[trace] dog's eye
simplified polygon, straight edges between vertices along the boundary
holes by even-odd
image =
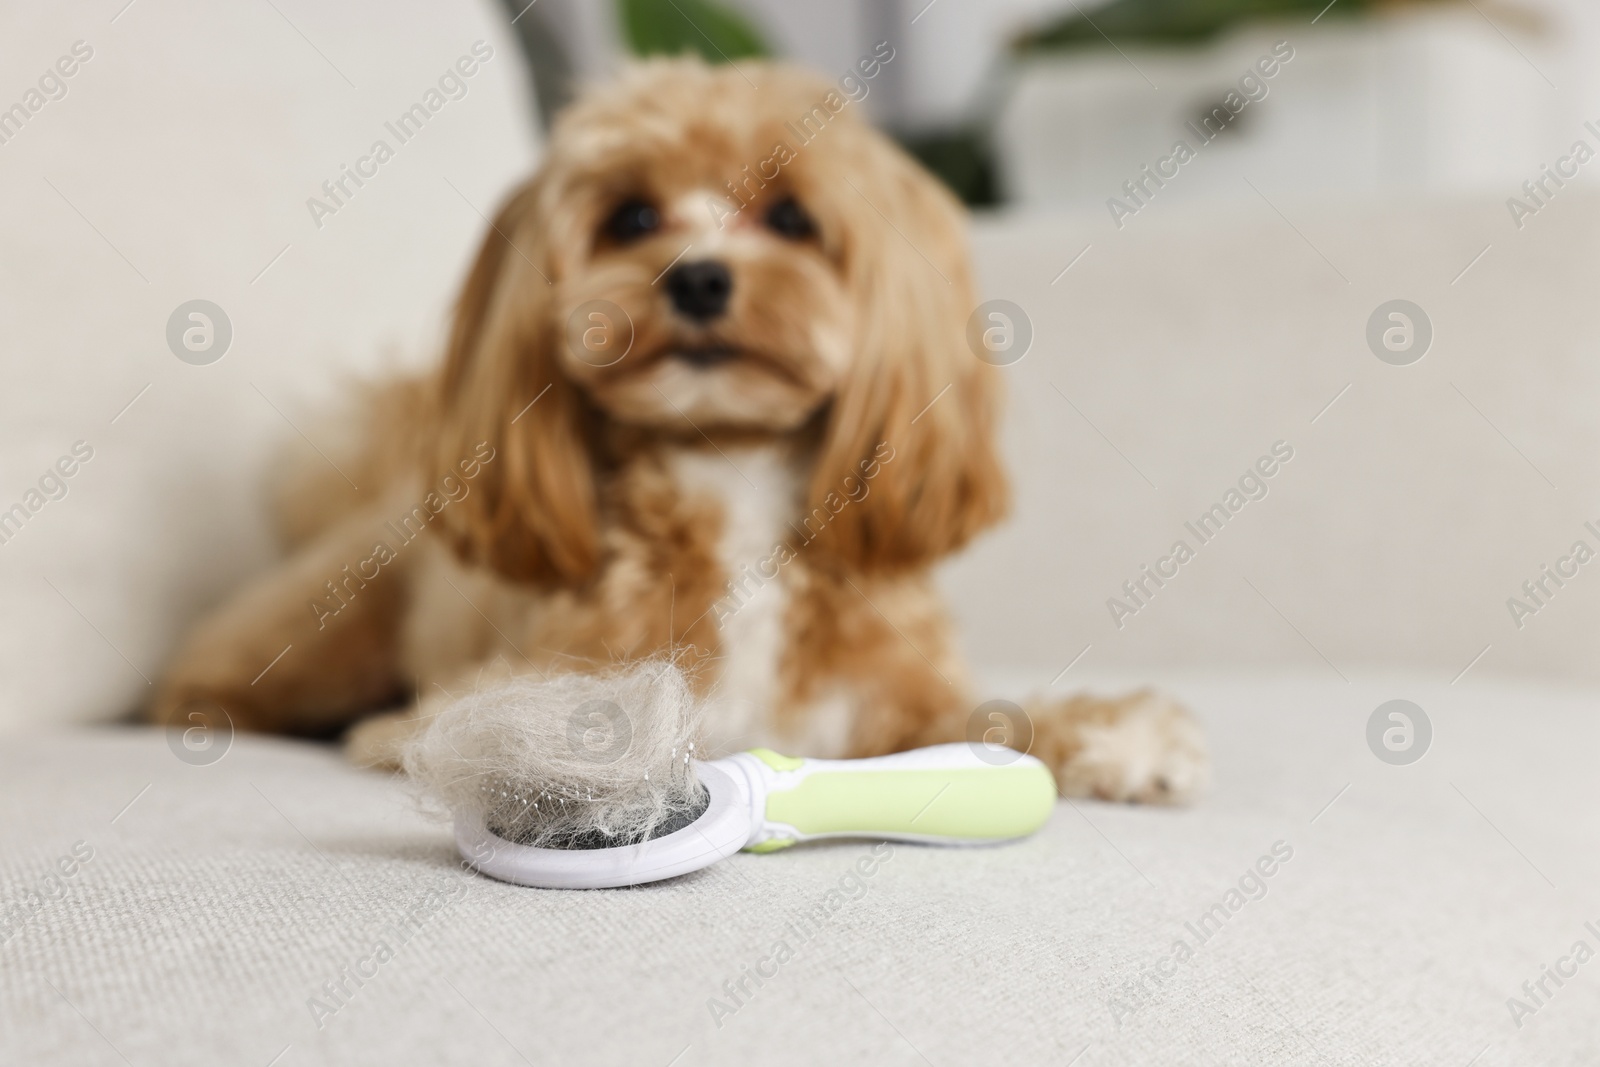
[[[803,207],[793,197],[787,197],[772,205],[766,216],[766,224],[773,231],[791,240],[803,240],[815,235],[815,224]]]
[[[659,229],[660,219],[657,210],[650,204],[642,200],[634,199],[622,203],[611,215],[606,222],[604,228],[606,235],[619,242],[630,242]]]

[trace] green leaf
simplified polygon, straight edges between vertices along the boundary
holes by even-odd
[[[628,46],[635,55],[644,56],[660,54],[674,55],[692,51],[711,63],[727,62],[741,58],[767,56],[771,52],[758,30],[740,14],[713,0],[618,0],[618,12]]]
[[[1255,21],[1294,18],[1308,18],[1322,12],[1332,19],[1358,16],[1370,12],[1376,0],[1339,0],[1329,7],[1328,0],[1115,0],[1086,14],[1076,9],[1017,40],[1014,47],[1019,53],[1048,52],[1083,47],[1109,47],[1108,41],[1118,44],[1185,45],[1201,43],[1240,24]]]

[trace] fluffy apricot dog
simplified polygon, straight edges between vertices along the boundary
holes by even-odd
[[[156,721],[179,724],[224,713],[241,729],[346,737],[353,759],[383,764],[441,701],[510,674],[590,670],[661,653],[678,656],[709,703],[706,741],[713,755],[760,744],[812,757],[866,756],[998,729],[1051,764],[1064,794],[1147,801],[1185,800],[1204,782],[1207,762],[1198,727],[1182,708],[1156,694],[1032,701],[1024,723],[980,720],[930,568],[1004,515],[1008,491],[996,448],[997,373],[968,348],[965,323],[974,306],[961,206],[821,79],[786,66],[743,63],[738,70],[675,59],[646,63],[573,105],[557,123],[543,167],[499,208],[459,297],[444,361],[435,374],[387,384],[364,398],[366,432],[338,462],[362,491],[331,474],[296,478],[282,501],[290,557],[201,621],[171,665],[152,710]]]

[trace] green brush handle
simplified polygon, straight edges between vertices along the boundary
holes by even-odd
[[[765,795],[764,818],[746,847],[750,851],[772,851],[800,841],[829,837],[868,837],[941,844],[978,844],[1026,837],[1048,819],[1057,795],[1052,774],[1037,758],[992,747],[954,743],[860,760],[797,759],[759,748],[735,757],[756,791]]]

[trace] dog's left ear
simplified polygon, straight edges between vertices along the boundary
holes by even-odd
[[[843,266],[857,308],[853,368],[832,403],[807,502],[807,536],[857,570],[894,570],[920,568],[959,548],[1005,514],[1010,496],[994,438],[999,389],[996,369],[977,358],[966,339],[966,321],[974,309],[962,206],[910,158],[873,135],[846,177],[856,190],[841,193]]]

